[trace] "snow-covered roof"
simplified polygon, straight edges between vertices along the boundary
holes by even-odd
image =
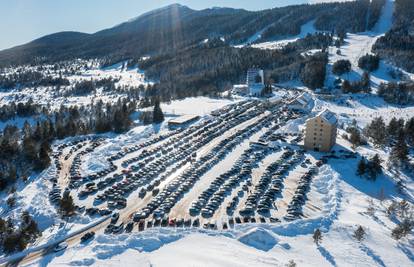
[[[306,93],[303,93],[301,96],[295,99],[288,104],[291,105],[300,105],[305,107],[305,106],[309,105],[309,104],[312,99],[310,95]]]
[[[326,121],[331,124],[337,124],[337,119],[336,114],[327,109],[326,109],[319,113],[317,117],[320,117]]]

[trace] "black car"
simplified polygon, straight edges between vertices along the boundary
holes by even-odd
[[[89,232],[85,234],[85,235],[81,237],[81,243],[83,243],[91,239],[95,236],[95,232],[91,231],[93,232]]]
[[[134,222],[129,222],[126,226],[125,228],[125,232],[129,233],[133,230]]]
[[[114,213],[111,217],[111,223],[114,224],[118,221],[119,217],[119,213]]]

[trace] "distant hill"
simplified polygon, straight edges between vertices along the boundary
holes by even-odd
[[[101,58],[113,61],[129,58],[138,58],[145,55],[152,55],[166,53],[194,45],[206,39],[223,37],[228,45],[242,43],[257,32],[263,30],[263,37],[257,41],[269,40],[299,33],[301,25],[311,20],[315,20],[315,26],[318,30],[358,32],[367,30],[375,24],[377,13],[371,11],[376,7],[368,0],[342,3],[327,3],[308,5],[298,5],[253,12],[240,9],[224,8],[212,8],[197,11],[178,4],[170,5],[144,14],[134,19],[111,28],[91,34],[75,32],[62,32],[46,36],[26,44],[9,49],[0,51],[0,66],[44,62],[55,62],[61,60],[76,58]],[[375,0],[373,2],[383,2],[383,0]]]

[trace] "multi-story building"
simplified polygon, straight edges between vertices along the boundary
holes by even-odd
[[[247,71],[247,77],[246,82],[248,86],[254,85],[257,84],[264,84],[264,71],[261,69],[256,68],[252,68]]]
[[[252,68],[247,71],[247,85],[249,89],[249,95],[254,96],[260,96],[265,86],[264,85],[264,71],[261,69],[256,68]]]
[[[338,122],[335,114],[328,110],[323,110],[325,111],[320,112],[317,116],[306,121],[306,129],[304,145],[306,149],[324,152],[329,152],[336,143],[337,130],[337,126]]]
[[[265,87],[264,82],[264,71],[260,69],[256,68],[252,68],[247,71],[247,73],[246,84],[238,85],[234,85],[233,88],[233,93],[237,94],[255,96],[261,96],[262,92]]]

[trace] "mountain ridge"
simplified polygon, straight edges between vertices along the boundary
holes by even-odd
[[[243,9],[223,8],[211,8],[200,10],[194,10],[186,6],[178,4],[169,5],[143,14],[131,20],[103,30],[90,34],[78,32],[63,32],[47,35],[26,44],[0,51],[0,66],[25,64],[35,61],[49,62],[77,58],[110,58],[115,61],[169,52],[196,44],[204,40],[224,37],[228,44],[239,44],[245,42],[252,35],[270,25],[263,34],[259,41],[263,41],[280,36],[296,35],[303,24],[314,19],[317,30],[357,32],[366,30],[365,19],[372,5],[369,0],[362,1],[295,5],[258,11],[248,11]],[[373,2],[381,2],[377,0]]]

